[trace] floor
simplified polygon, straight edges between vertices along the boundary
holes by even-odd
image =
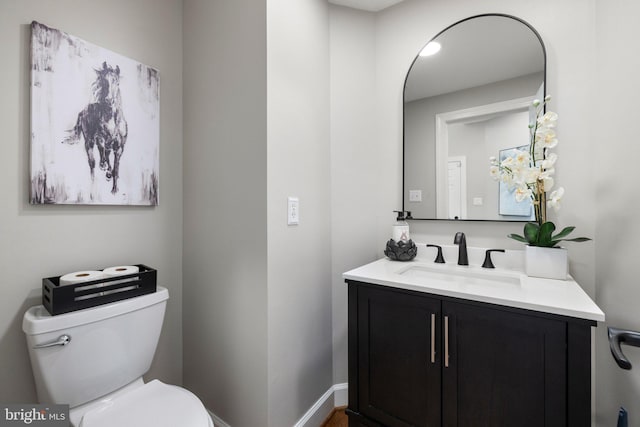
[[[345,407],[339,407],[334,409],[332,413],[322,425],[322,427],[348,427],[348,419],[345,413]]]

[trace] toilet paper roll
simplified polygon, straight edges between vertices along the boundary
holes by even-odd
[[[123,275],[134,274],[139,272],[139,266],[124,266],[116,266],[107,268],[103,270],[104,276],[107,277],[115,277]],[[133,277],[120,280],[105,282],[105,286],[123,283],[139,281],[139,277]],[[114,292],[120,292],[126,290],[134,289],[138,286],[133,286],[112,291],[108,291],[103,294],[106,294]]]
[[[121,275],[134,274],[139,272],[139,266],[113,266],[115,267],[110,267],[103,270],[103,274],[108,277],[118,276]]]
[[[105,277],[104,273],[100,271],[78,271],[76,272],[69,273],[60,277],[59,282],[61,286],[102,279]]]

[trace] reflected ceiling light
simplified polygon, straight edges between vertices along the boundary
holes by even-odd
[[[419,54],[419,56],[424,57],[433,55],[437,53],[441,49],[441,45],[437,42],[432,41],[427,44],[422,50]]]

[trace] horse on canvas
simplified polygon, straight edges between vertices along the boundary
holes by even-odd
[[[97,148],[99,156],[99,168],[104,171],[107,181],[113,179],[111,193],[115,194],[118,190],[119,167],[121,158],[128,134],[127,122],[123,113],[120,89],[120,66],[113,68],[104,61],[101,69],[95,69],[97,77],[92,86],[94,102],[90,103],[78,114],[75,126],[70,130],[68,136],[61,142],[68,144],[77,144],[83,137],[92,179],[94,179],[95,157],[95,148]]]

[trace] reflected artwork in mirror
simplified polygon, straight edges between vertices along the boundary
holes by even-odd
[[[529,24],[512,16],[497,14],[488,14],[469,18],[451,25],[426,44],[412,64],[405,79],[403,113],[404,128],[403,143],[403,209],[411,211],[414,219],[484,220],[499,221],[526,221],[532,218],[531,209],[521,206],[516,208],[504,205],[506,189],[488,177],[489,157],[496,157],[508,150],[527,145],[529,141],[529,124],[536,115],[530,106],[534,99],[543,99],[545,95],[546,55],[543,43],[539,35]]]

